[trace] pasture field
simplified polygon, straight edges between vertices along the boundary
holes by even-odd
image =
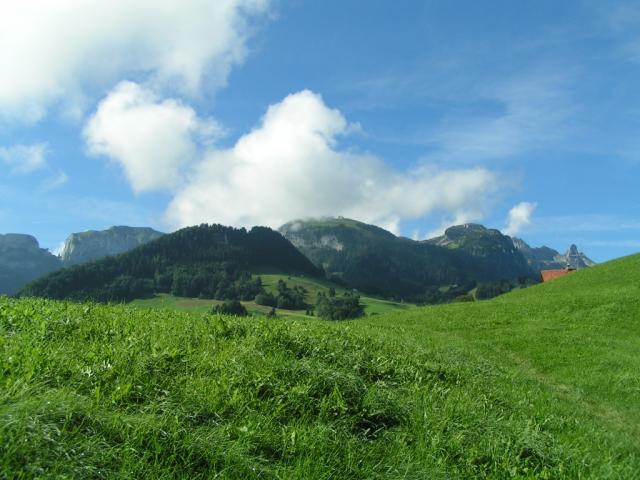
[[[287,286],[291,288],[298,286],[304,287],[307,292],[305,300],[309,305],[315,305],[319,291],[327,293],[331,287],[335,288],[337,295],[343,295],[347,290],[327,281],[315,278],[284,274],[268,273],[258,275],[262,280],[265,290],[271,293],[277,294],[277,284],[280,279],[286,282]],[[141,307],[162,308],[183,311],[192,311],[204,313],[210,311],[212,306],[223,302],[207,299],[175,297],[168,294],[159,294],[151,298],[134,300],[130,305]],[[375,315],[408,310],[416,306],[412,304],[396,302],[378,298],[361,295],[361,302],[365,309],[365,315]],[[251,315],[263,316],[270,312],[271,307],[259,305],[252,301],[243,301],[242,303]],[[313,318],[305,314],[305,310],[293,310],[277,309],[277,316],[300,318]]]
[[[347,322],[330,322],[309,318],[235,318],[164,308],[70,303],[32,299],[0,298],[0,478],[138,478],[395,479],[454,478],[635,479],[640,471],[640,275],[639,255],[621,259],[488,301],[415,308],[367,317]]]

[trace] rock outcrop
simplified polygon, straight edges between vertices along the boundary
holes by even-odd
[[[108,256],[121,254],[160,237],[164,234],[148,227],[115,226],[106,230],[100,231],[89,231],[71,234],[66,240],[60,256],[64,267],[96,260]]]
[[[589,267],[595,265],[595,262],[588,258],[583,252],[579,252],[577,246],[574,244],[572,244],[564,256],[567,264],[573,268],[578,269]]]

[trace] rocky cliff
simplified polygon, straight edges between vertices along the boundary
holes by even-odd
[[[533,269],[537,271],[552,269],[560,269],[569,266],[576,269],[585,268],[596,264],[583,253],[579,251],[576,245],[571,245],[565,254],[561,254],[557,251],[551,248],[545,246],[541,247],[530,247],[524,240],[517,238],[512,238],[513,242],[515,246],[525,257]]]
[[[0,294],[13,294],[28,282],[34,279],[61,268],[61,263],[58,257],[52,254],[48,250],[40,248],[37,239],[30,235],[8,233],[10,234],[0,234]]]
[[[589,267],[595,265],[595,262],[588,258],[583,252],[579,252],[577,246],[574,244],[572,244],[564,256],[568,265],[571,265],[572,268],[579,269]]]
[[[147,227],[116,226],[102,231],[89,231],[71,234],[66,240],[61,255],[61,259],[64,266],[68,266],[83,263],[126,252],[160,237],[164,234]]]

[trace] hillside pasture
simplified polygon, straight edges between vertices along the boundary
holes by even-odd
[[[235,318],[202,313],[117,305],[83,304],[35,299],[0,299],[0,478],[284,478],[313,479],[354,478],[450,478],[633,479],[640,470],[640,293],[640,255],[605,264],[488,301],[426,307],[343,322],[287,319]]]

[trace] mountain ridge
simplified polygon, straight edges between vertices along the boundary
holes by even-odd
[[[326,218],[295,220],[282,225],[278,230],[313,262],[324,269],[330,277],[336,277],[348,285],[368,293],[391,297],[420,299],[430,290],[445,285],[469,285],[470,290],[475,282],[500,280],[534,276],[525,259],[515,248],[509,239],[496,230],[490,231],[481,226],[475,230],[482,230],[479,240],[449,248],[432,241],[418,241],[396,236],[386,230],[354,220],[341,217],[335,218]],[[506,271],[501,272],[491,265],[496,262]],[[447,230],[451,234],[458,233],[455,227]]]

